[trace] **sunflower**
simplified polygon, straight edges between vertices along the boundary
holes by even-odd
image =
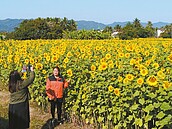
[[[45,74],[48,72],[46,70],[42,70],[42,73]]]
[[[39,63],[40,61],[41,63],[42,57],[40,54],[37,58]]]
[[[134,78],[135,77],[131,74],[127,74],[126,76],[127,80],[132,81]]]
[[[159,67],[159,64],[158,63],[155,63],[151,65],[156,69],[160,68]]]
[[[155,60],[156,58],[156,56],[154,54],[151,58],[151,60]]]
[[[14,57],[11,55],[10,54],[7,58],[7,62],[10,63],[14,60],[11,59]]]
[[[40,63],[36,63],[36,64],[35,68],[39,70],[42,70],[43,69],[43,65]]]
[[[108,65],[106,62],[102,62],[100,66],[99,65],[99,70],[102,71],[102,70],[106,70]]]
[[[83,94],[82,97],[82,99],[85,99],[86,98],[86,94]]]
[[[146,69],[142,69],[141,68],[140,73],[142,76],[146,76],[148,74],[148,70]]]
[[[144,53],[146,57],[148,57],[150,53],[148,52],[150,51],[145,51],[145,53]]]
[[[126,53],[125,56],[127,58],[131,57],[130,56],[130,53]]]
[[[80,55],[80,52],[77,51],[73,54],[77,57],[81,56]]]
[[[115,78],[113,77],[110,79],[113,81],[115,81]]]
[[[167,58],[171,63],[172,61],[172,54],[170,54]]]
[[[144,58],[140,57],[139,56],[138,61],[142,62],[144,60],[142,59]]]
[[[91,71],[95,71],[96,70],[96,66],[92,64],[91,67]]]
[[[43,54],[44,58],[46,58],[48,54],[46,53]]]
[[[51,59],[52,62],[56,62],[59,58],[59,55],[53,55]]]
[[[146,66],[149,66],[151,62],[151,60],[147,60],[145,63]]]
[[[76,44],[75,46],[72,46],[72,50],[76,50],[77,48]]]
[[[167,68],[166,70],[166,74],[170,74],[171,68]]]
[[[126,44],[125,49],[128,51],[130,51],[130,47],[127,45]]]
[[[119,66],[119,62],[117,61],[115,63],[117,68]]]
[[[106,54],[105,58],[107,59],[107,60],[111,58],[111,54],[107,53],[109,54]]]
[[[8,65],[6,63],[3,65],[5,69],[6,67],[7,69]]]
[[[161,67],[161,71],[165,71],[165,68],[163,67]]]
[[[164,75],[163,70],[162,72],[161,70],[157,72],[157,76],[161,79],[164,79],[165,77],[165,73]]]
[[[97,45],[95,49],[96,50],[100,50],[101,49],[100,46]]]
[[[114,92],[118,97],[120,94],[119,88],[116,88],[115,87]]]
[[[25,59],[24,63],[27,64],[29,64],[29,59]]]
[[[70,60],[66,57],[63,61],[64,63],[68,63],[69,61]]]
[[[50,60],[50,56],[47,56],[46,59],[47,62],[51,61]]]
[[[71,69],[68,69],[67,72],[68,76],[70,76],[70,78],[73,74]]]
[[[122,76],[118,76],[118,82],[122,82],[123,79]]]
[[[0,65],[3,61],[3,59],[0,59]]]
[[[124,48],[128,51],[133,51],[134,49],[134,47],[130,45],[129,45]]]
[[[142,69],[148,69],[142,64],[140,64],[139,67],[140,71]]]
[[[137,84],[142,85],[144,83],[144,79],[142,78],[138,78],[137,80]]]
[[[103,53],[106,52],[106,48],[102,48],[101,50]]]
[[[14,59],[14,63],[17,63],[15,64],[19,63],[20,59],[20,57],[19,56],[15,56]]]
[[[130,61],[130,65],[134,65],[136,61],[136,60],[132,58]]]
[[[100,61],[101,63],[106,62],[106,58],[102,58]]]
[[[127,84],[129,82],[127,78],[124,78],[123,81],[124,84]]]
[[[109,68],[114,68],[114,64],[109,64]]]
[[[123,58],[124,57],[124,53],[120,52],[121,53],[118,53],[119,58]]]
[[[70,51],[67,53],[67,57],[71,57],[72,55],[72,53]]]
[[[157,87],[158,81],[157,77],[153,75],[151,77],[150,75],[147,79],[147,81],[148,85]]]
[[[30,58],[29,60],[30,64],[34,64],[34,62],[35,62],[33,58]]]
[[[171,87],[172,84],[168,81],[163,81],[163,85],[164,89],[169,89],[167,88]]]
[[[109,64],[113,64],[113,60],[109,60],[108,63]]]
[[[84,48],[80,48],[80,51],[81,53],[85,53],[85,49]]]
[[[26,80],[27,78],[27,72],[24,72],[22,76],[22,79]]]
[[[96,72],[92,71],[88,72],[90,73],[92,79],[93,78],[94,80]]]
[[[111,92],[114,90],[113,86],[111,84],[108,88],[108,91]]]

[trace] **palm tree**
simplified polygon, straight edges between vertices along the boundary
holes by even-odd
[[[141,28],[142,26],[139,19],[136,18],[133,23],[134,27],[137,28]]]
[[[122,29],[121,25],[117,24],[118,25],[114,26],[114,30],[118,32],[120,32]]]

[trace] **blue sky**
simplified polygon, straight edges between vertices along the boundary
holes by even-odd
[[[115,22],[134,21],[135,18],[137,18],[142,22],[146,22],[150,21],[154,23],[155,22],[167,22],[172,23],[172,0],[1,0],[0,5],[0,20],[3,20],[8,18],[17,19],[26,19],[35,18],[42,17],[40,18],[53,17],[58,17],[62,18],[67,17],[68,19],[81,20],[94,21],[106,24],[109,24]]]

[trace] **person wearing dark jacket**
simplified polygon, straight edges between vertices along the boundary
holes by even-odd
[[[9,110],[9,114],[8,112],[9,118],[9,129],[26,129],[30,127],[30,120],[29,103],[29,93],[28,86],[32,84],[34,80],[35,76],[35,74],[32,66],[29,71],[28,69],[30,76],[25,80],[24,81],[21,77],[21,73],[16,70],[10,72],[9,79],[9,89],[10,95]]]
[[[55,109],[57,106],[57,114],[58,122],[62,123],[61,118],[62,108],[63,96],[63,92],[64,88],[67,88],[69,84],[70,80],[66,81],[61,75],[60,72],[60,68],[57,66],[53,68],[53,75],[52,75],[47,78],[46,85],[46,93],[48,97],[49,101],[51,105],[51,111],[52,119],[55,119]]]

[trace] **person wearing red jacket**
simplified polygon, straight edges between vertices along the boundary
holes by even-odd
[[[57,106],[57,117],[59,122],[61,123],[61,118],[62,108],[63,96],[63,92],[64,88],[67,88],[69,84],[70,80],[66,81],[65,78],[62,77],[60,73],[60,68],[57,66],[53,68],[53,75],[49,76],[46,81],[46,93],[48,97],[49,101],[51,105],[51,111],[52,119],[55,119],[55,110]]]

